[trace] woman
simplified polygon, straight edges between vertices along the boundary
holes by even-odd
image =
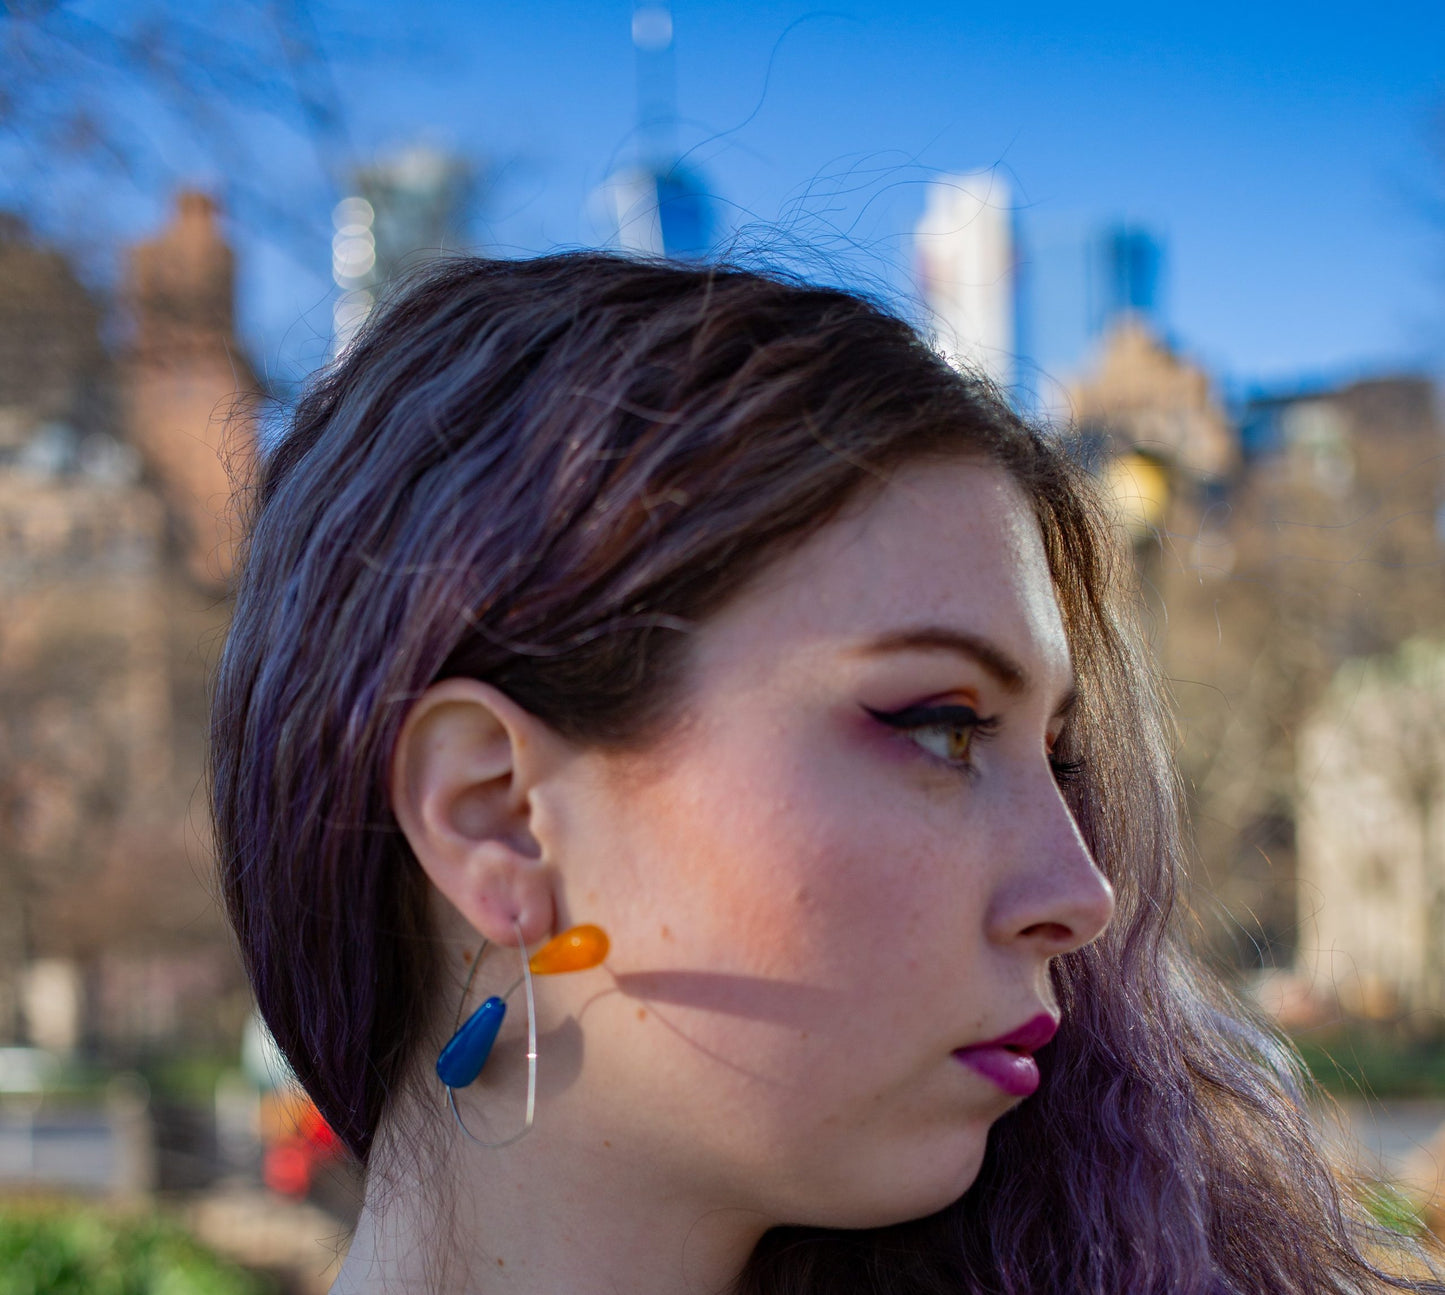
[[[932,354],[904,324],[855,296],[729,269],[691,269],[578,253],[523,262],[456,261],[435,270],[377,316],[307,396],[259,475],[248,555],[215,695],[213,793],[224,890],[262,1013],[310,1096],[368,1172],[365,1208],[335,1292],[1307,1292],[1384,1289],[1389,1260],[1316,1151],[1290,1059],[1192,964],[1177,935],[1178,820],[1158,692],[1118,610],[1125,577],[1085,483],[1058,448]],[[571,973],[543,977],[557,934],[579,927]]]

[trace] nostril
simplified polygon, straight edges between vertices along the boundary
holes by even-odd
[[[1075,939],[1074,932],[1067,926],[1061,923],[1045,921],[1033,924],[1022,931],[1022,936],[1037,938],[1052,943],[1072,943]]]

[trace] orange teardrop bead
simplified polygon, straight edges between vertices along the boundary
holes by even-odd
[[[595,925],[579,925],[560,933],[529,958],[530,971],[537,975],[549,975],[585,970],[598,965],[606,958],[609,948],[609,940],[604,931]]]

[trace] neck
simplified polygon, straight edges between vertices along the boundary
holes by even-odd
[[[409,1155],[379,1144],[353,1243],[330,1295],[381,1295],[394,1292],[425,1292],[429,1295],[553,1295],[562,1290],[578,1293],[626,1291],[631,1295],[725,1295],[767,1225],[754,1213],[706,1201],[650,1176],[643,1156],[635,1160],[599,1139],[593,1148],[549,1139],[540,1127],[511,1147],[492,1151],[472,1144],[448,1124],[441,1155],[429,1160],[430,1147]]]

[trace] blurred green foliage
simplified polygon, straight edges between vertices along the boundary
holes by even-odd
[[[208,1105],[214,1100],[216,1084],[221,1075],[237,1068],[238,1060],[233,1053],[164,1050],[130,1057],[121,1062],[76,1058],[66,1059],[45,1086],[46,1103],[59,1106],[92,1104],[104,1098],[108,1086],[118,1073],[137,1075],[144,1080],[153,1100]]]
[[[213,1101],[218,1081],[222,1074],[236,1069],[238,1063],[236,1057],[226,1054],[204,1053],[162,1055],[148,1060],[138,1068],[149,1084],[153,1096],[159,1099],[207,1104]]]
[[[277,1288],[262,1277],[244,1271],[206,1249],[175,1224],[154,1214],[124,1215],[72,1203],[0,1200],[0,1295],[273,1295]]]
[[[1425,1235],[1428,1229],[1417,1204],[1395,1185],[1385,1182],[1376,1182],[1368,1185],[1362,1194],[1363,1203],[1374,1221],[1392,1232],[1405,1237],[1418,1238]]]
[[[1317,1083],[1337,1097],[1445,1097],[1445,1040],[1437,1036],[1417,1036],[1398,1029],[1362,1024],[1346,1024],[1296,1035],[1292,1040]]]

